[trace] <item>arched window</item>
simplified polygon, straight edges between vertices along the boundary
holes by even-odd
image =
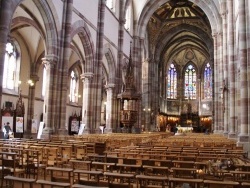
[[[47,67],[43,66],[43,78],[42,91],[42,96],[44,97],[45,96],[46,88],[47,76],[46,72],[46,68]]]
[[[114,4],[113,6],[114,1],[113,3],[114,0],[106,0],[106,5],[110,10],[115,11],[113,10],[114,8]]]
[[[197,77],[196,72],[194,66],[190,64],[191,65],[188,65],[185,71],[184,80],[185,85],[184,88],[184,95],[186,99],[196,99],[196,85]]]
[[[18,84],[19,80],[19,71],[20,67],[18,67],[17,60],[17,51],[15,45],[12,43],[8,42],[6,45],[5,57],[4,64],[3,81],[3,88],[14,90],[15,89],[15,85]]]
[[[78,101],[79,94],[78,93],[79,84],[76,72],[75,71],[71,71],[70,78],[70,92],[69,96],[70,98],[70,102],[77,103]]]
[[[178,98],[177,97],[177,72],[174,64],[172,62],[168,70],[167,83],[167,98],[174,99]]]
[[[126,11],[126,16],[125,17],[126,21],[124,26],[127,31],[131,31],[131,18],[132,6],[131,5],[129,6],[128,7]]]
[[[203,87],[204,93],[204,98],[207,99],[211,99],[212,97],[212,72],[211,67],[209,63],[207,63],[205,67],[204,74],[204,89]]]

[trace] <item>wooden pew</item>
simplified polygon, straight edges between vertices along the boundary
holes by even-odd
[[[174,167],[170,169],[173,171],[173,177],[178,178],[196,178],[197,169],[195,168],[180,168]]]
[[[48,167],[47,166],[46,171],[50,171],[50,180],[54,182],[66,182],[70,184],[71,185],[73,184],[72,180],[73,170],[72,168],[66,168],[52,167]],[[56,173],[61,173],[60,177],[58,174],[56,177]],[[64,174],[65,172],[67,176],[63,176]]]
[[[14,186],[15,186],[15,182],[20,182],[22,185],[23,188],[25,184],[29,184],[29,188],[33,188],[33,185],[36,181],[36,179],[18,177],[7,175],[9,176],[5,176],[4,178],[7,182],[7,185],[11,185],[10,184]]]
[[[118,173],[114,172],[104,172],[104,176],[106,176],[108,180],[109,187],[130,187],[132,186],[131,182],[133,181],[131,180],[135,178],[135,175],[131,174]],[[124,178],[125,180],[126,178],[128,183],[122,183],[124,182]],[[117,183],[115,183],[114,179],[115,181],[116,178],[118,180]]]
[[[218,181],[208,180],[204,180],[204,185],[208,187],[209,188],[223,188],[221,187],[226,188],[235,188],[239,185],[241,184],[239,182],[231,181]]]
[[[248,171],[229,171],[229,173],[233,175],[234,181],[241,182],[250,182],[250,172]]]
[[[73,177],[77,176],[77,178],[76,182],[79,183],[84,182],[90,185],[91,183],[91,185],[95,185],[95,186],[99,185],[100,179],[103,175],[103,172],[101,171],[87,170],[83,170],[77,169],[73,171]],[[83,175],[83,174],[87,175],[87,176],[86,180],[81,179],[81,175]],[[94,177],[94,181],[92,181],[90,180],[93,175]],[[75,178],[73,178],[74,180],[75,182]]]
[[[75,169],[90,170],[91,168],[92,161],[91,163],[91,161],[87,161],[75,160],[73,159],[68,162],[70,163],[72,168]]]
[[[142,165],[141,167],[141,165],[131,164],[117,164],[115,165],[119,168],[119,172],[122,173],[129,173],[138,174],[141,170]]]
[[[248,187],[246,188],[250,187],[250,182],[242,182],[241,185],[243,187]]]
[[[169,188],[176,188],[178,184],[182,184],[187,183],[193,185],[192,187],[199,188],[203,183],[203,179],[194,179],[178,178],[170,177],[169,180]]]
[[[93,161],[91,167],[92,165],[92,169],[93,167],[95,171],[101,170],[103,172],[108,171],[112,172],[116,163],[111,163],[101,162],[97,162]]]
[[[46,185],[59,187],[66,188],[70,188],[71,187],[70,183],[58,182],[54,182],[47,180],[37,180],[36,183],[40,185],[41,185],[42,188],[46,187],[44,186]]]
[[[167,167],[157,166],[153,166],[143,165],[142,168],[145,175],[152,175],[156,176],[159,175],[164,176],[168,176],[169,174],[169,168]]]
[[[137,182],[137,186],[139,183],[140,187],[140,188],[145,187],[150,187],[150,185],[152,182],[155,186],[155,183],[159,184],[162,188],[166,187],[168,183],[168,177],[164,176],[156,176],[140,175],[136,175]]]
[[[79,184],[74,184],[73,183],[72,188],[97,188],[95,187],[102,188],[110,188],[108,187],[103,187],[95,186],[91,186]]]

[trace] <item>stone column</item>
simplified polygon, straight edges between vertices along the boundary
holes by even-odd
[[[58,87],[57,88],[54,92],[56,93],[54,96],[54,100],[57,100],[56,110],[55,110],[58,116],[59,117],[57,121],[54,121],[57,126],[57,128],[56,133],[62,135],[67,135],[68,131],[66,130],[66,126],[68,122],[65,117],[66,117],[67,101],[68,80],[69,76],[68,77],[69,65],[69,60],[71,53],[71,48],[70,46],[72,41],[71,40],[71,26],[73,10],[73,0],[66,0],[63,2],[62,23],[62,27],[61,34],[60,38],[62,46],[60,46],[61,50],[62,53],[60,57],[60,62],[58,70],[57,68],[59,75],[58,73],[57,83],[54,84]]]
[[[42,134],[42,138],[48,139],[53,132],[54,130],[53,119],[55,112],[53,111],[55,103],[55,102],[53,99],[54,90],[53,92],[54,76],[54,69],[57,61],[57,57],[53,55],[47,55],[46,57],[42,59],[44,65],[46,70],[46,91],[44,99],[43,117],[44,119],[45,127],[43,130]]]
[[[31,136],[31,132],[32,120],[34,116],[34,110],[35,96],[35,92],[36,82],[39,81],[39,77],[36,75],[32,75],[31,74],[30,79],[32,82],[32,84],[29,84],[29,89],[28,100],[27,117],[27,127],[25,133],[25,137],[29,138]]]
[[[229,71],[229,98],[230,104],[229,115],[230,119],[229,124],[229,130],[228,137],[231,138],[235,138],[236,136],[236,124],[235,126],[236,120],[236,81],[235,77],[237,73],[235,63],[234,44],[234,37],[235,33],[234,28],[235,24],[234,19],[233,0],[229,0],[227,1],[228,17],[228,51]]]
[[[150,68],[151,74],[150,72],[151,78],[151,97],[152,98],[151,105],[152,110],[151,113],[151,126],[150,130],[152,131],[156,131],[157,129],[157,119],[159,103],[159,94],[160,96],[159,89],[160,86],[159,81],[159,77],[157,76],[159,71],[158,68],[159,61],[158,60],[154,60],[151,64]]]
[[[228,112],[228,107],[229,109],[228,102],[228,91],[227,87],[228,79],[228,70],[227,51],[227,15],[226,2],[225,0],[221,3],[222,15],[221,13],[222,18],[222,22],[223,28],[222,27],[223,41],[223,46],[222,50],[223,56],[222,55],[223,61],[223,81],[222,85],[223,91],[223,107],[222,105],[223,111],[223,133],[226,137],[228,134],[228,117],[229,119]]]
[[[224,128],[224,106],[223,101],[224,99],[221,94],[222,92],[221,88],[224,86],[223,83],[223,33],[221,32],[219,33],[218,34],[218,39],[217,43],[218,47],[218,68],[219,66],[218,75],[218,83],[217,87],[218,87],[219,94],[218,109],[217,114],[218,112],[218,132],[216,133],[223,134]]]
[[[149,68],[150,64],[149,59],[147,59],[143,62],[142,73],[142,84],[143,82],[142,89],[142,112],[144,129],[145,131],[149,131],[150,129],[150,118],[149,114],[151,110],[151,106],[150,89],[150,82],[149,84],[150,75]]]
[[[217,133],[218,131],[218,120],[219,122],[218,114],[219,96],[218,81],[218,77],[219,71],[218,73],[219,68],[218,63],[218,51],[217,47],[218,37],[217,33],[215,33],[213,34],[214,48],[214,89],[213,106],[213,110],[214,112],[212,130],[213,128],[214,133]]]
[[[248,141],[248,136],[249,138],[248,131],[248,85],[247,72],[248,68],[247,63],[248,65],[247,58],[247,47],[246,43],[247,39],[246,35],[247,31],[246,26],[246,5],[245,0],[238,0],[239,26],[239,54],[240,74],[240,88],[241,86],[240,93],[240,121],[241,125],[240,126],[239,143],[249,142]]]
[[[215,51],[216,57],[215,62],[215,66],[214,70],[216,79],[214,84],[215,94],[215,101],[214,101],[216,106],[215,111],[216,117],[216,121],[214,125],[214,133],[223,134],[223,128],[224,130],[223,121],[223,100],[221,97],[221,90],[223,77],[223,57],[222,42],[223,42],[222,38],[222,33],[217,33],[214,39]]]
[[[93,114],[91,106],[92,101],[91,92],[91,82],[93,78],[94,74],[90,72],[89,72],[82,74],[81,77],[83,80],[83,96],[82,103],[83,101],[82,108],[82,120],[84,125],[85,123],[85,128],[83,132],[84,134],[88,134],[92,132],[93,131],[93,127],[91,125],[91,114]]]
[[[106,113],[106,126],[105,133],[112,133],[115,128],[115,121],[114,121],[115,119],[114,106],[115,108],[114,103],[114,96],[115,98],[114,92],[115,84],[109,84],[105,86],[105,87],[107,91],[107,96]]]
[[[99,127],[101,124],[101,99],[103,83],[102,82],[102,73],[104,50],[103,52],[104,34],[104,29],[105,11],[105,7],[106,5],[105,0],[99,0],[98,7],[97,31],[96,36],[96,56],[93,68],[90,72],[93,70],[94,74],[92,85],[93,92],[92,111],[96,113],[91,117],[92,121],[91,122],[94,127],[93,130],[94,132],[99,133],[100,128]]]

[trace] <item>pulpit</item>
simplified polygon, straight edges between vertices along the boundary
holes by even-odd
[[[133,126],[137,121],[138,114],[136,110],[128,109],[125,109],[121,110],[120,114],[121,122],[123,125],[123,132],[126,132],[131,133],[131,130]]]
[[[140,98],[140,95],[137,93],[136,88],[134,82],[134,71],[132,63],[131,52],[130,50],[130,56],[126,71],[126,73],[124,82],[124,89],[122,93],[118,94],[118,100],[119,98],[121,102],[120,119],[121,124],[122,122],[123,129],[122,127],[123,132],[131,133],[133,125],[137,122],[138,116],[138,112],[137,110],[138,106],[137,102]]]

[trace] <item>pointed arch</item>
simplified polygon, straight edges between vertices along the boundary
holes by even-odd
[[[151,1],[153,0],[147,0],[147,2],[145,4],[144,8],[140,14],[138,19],[138,23],[135,26],[138,28],[135,28],[135,35],[140,37],[142,38],[146,37],[143,35],[145,35],[147,27],[147,24],[151,16],[155,11],[158,7],[166,2],[166,0],[157,0]],[[210,24],[212,28],[213,33],[215,33],[221,31],[222,20],[221,19],[220,14],[216,5],[213,1],[205,1],[189,0],[189,1],[194,3],[202,9],[207,16],[209,20]]]
[[[108,78],[108,82],[111,83],[115,83],[116,71],[115,72],[116,68],[115,63],[114,52],[113,52],[111,47],[110,44],[106,44],[104,47],[104,54],[107,60],[108,64],[108,70],[109,68],[108,72],[109,72]]]
[[[57,56],[58,54],[58,36],[57,29],[54,16],[51,10],[50,4],[49,6],[47,2],[48,1],[34,0],[33,1],[36,5],[43,19],[45,27],[46,47],[46,54],[52,54]],[[14,14],[17,7],[21,4],[23,0],[9,0],[7,1],[3,1],[2,8],[7,7],[8,7],[8,14],[5,13],[7,12],[3,12],[4,16],[2,16],[6,19],[1,19],[0,25],[4,25],[7,26],[8,24],[8,30],[10,30],[12,22],[13,14]]]
[[[93,42],[91,38],[91,34],[86,23],[84,21],[80,20],[72,24],[72,28],[70,36],[71,36],[71,42],[76,34],[78,34],[82,43],[84,49],[85,55],[85,65],[83,70],[85,70],[82,72],[94,72],[94,54],[95,54],[94,50],[94,46]]]

